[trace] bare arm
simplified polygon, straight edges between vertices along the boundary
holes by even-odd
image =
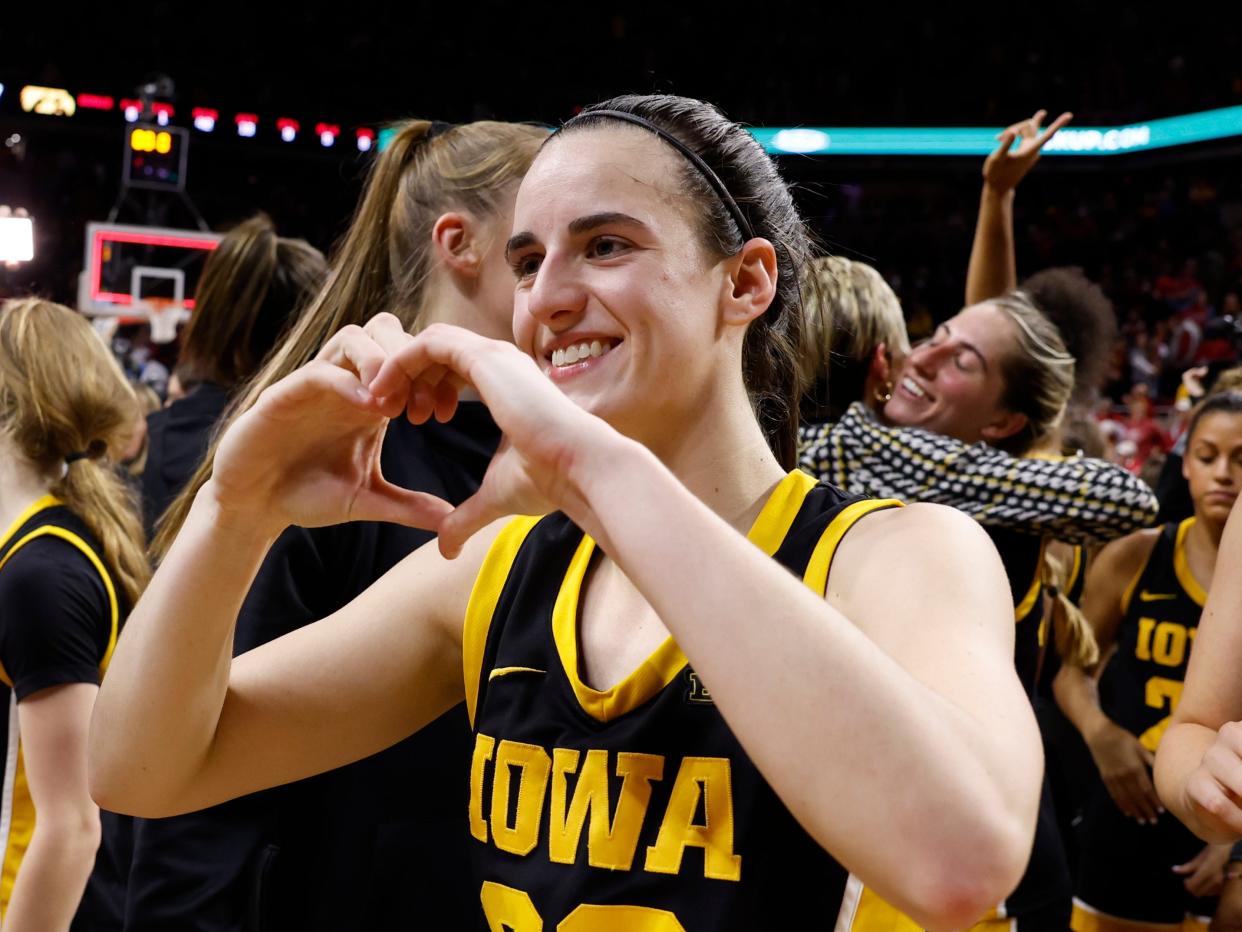
[[[52,932],[69,928],[93,867],[100,838],[99,811],[89,794],[86,776],[86,754],[88,723],[98,688],[94,684],[78,683],[42,689],[19,702],[17,707],[26,779],[37,815],[35,829],[17,875],[4,921],[6,932]]]
[[[1162,809],[1150,776],[1154,756],[1134,735],[1109,719],[1100,706],[1098,687],[1099,668],[1094,674],[1068,663],[1062,666],[1054,682],[1054,692],[1057,703],[1084,738],[1108,791],[1123,813],[1143,823],[1154,823]],[[1116,541],[1104,548],[1092,563],[1086,582],[1082,610],[1094,632],[1102,657],[1107,656],[1116,643],[1118,630],[1123,617],[1122,602],[1126,588],[1141,569],[1155,544],[1158,532],[1144,531]]]
[[[110,809],[154,817],[184,812],[346,763],[394,743],[461,698],[460,622],[473,578],[468,560],[450,566],[433,548],[422,548],[339,613],[232,661],[233,628],[239,608],[270,542],[289,524],[312,526],[355,520],[391,520],[433,529],[450,507],[443,502],[389,485],[378,471],[386,417],[348,365],[315,361],[277,384],[230,427],[219,447],[212,480],[202,489],[181,532],[129,620],[96,705],[90,740],[91,787],[96,798]]]
[[[1242,679],[1236,673],[1242,666],[1242,629],[1239,625],[1239,608],[1242,604],[1242,513],[1235,507],[1226,526],[1206,607],[1198,628],[1182,696],[1158,750],[1155,775],[1157,788],[1166,806],[1198,836],[1210,842],[1234,841],[1242,836],[1242,809],[1237,801],[1242,795]]]
[[[705,681],[729,725],[793,813],[816,839],[890,902],[932,927],[967,925],[1017,882],[1029,854],[1039,789],[1041,754],[1033,716],[1012,667],[1012,608],[996,550],[977,527],[951,510],[922,506],[869,516],[847,535],[834,564],[827,603],[759,552],[688,493],[648,452],[625,441],[606,456],[626,468],[583,468],[583,493],[607,549],[656,609]],[[652,535],[656,525],[678,528],[678,534]]]
[[[701,502],[647,449],[567,400],[519,350],[455,328],[433,325],[390,359],[370,387],[380,396],[411,382],[414,416],[426,417],[447,371],[477,387],[507,437],[477,493],[441,522],[439,544],[449,554],[499,514],[538,513],[541,502],[560,509],[597,540],[654,608],[711,690],[717,707],[772,786],[811,835],[889,901],[932,928],[959,928],[975,920],[1016,885],[1030,854],[1039,794],[1042,753],[1033,714],[1013,669],[1012,603],[1000,560],[983,531],[953,510],[922,506],[869,516],[847,535],[837,555],[826,600],[776,564]]]
[[[1016,457],[985,444],[966,444],[946,436],[912,428],[892,427],[879,423],[861,403],[854,403],[836,425],[817,425],[803,430],[799,465],[811,474],[857,494],[950,505],[985,525],[1053,535],[1072,544],[1104,542],[1152,524],[1159,504],[1148,486],[1121,466],[1090,458],[1042,459]]]
[[[1013,223],[1013,204],[1017,185],[1038,159],[1043,146],[1058,130],[1072,119],[1072,114],[1064,113],[1041,133],[1039,128],[1047,111],[1040,110],[1033,117],[1010,126],[1000,134],[998,147],[986,160],[983,167],[984,180],[976,229],[968,267],[965,303],[969,305],[1003,294],[1017,287],[1017,278]],[[1017,149],[1012,149],[1014,141],[1021,138]]]

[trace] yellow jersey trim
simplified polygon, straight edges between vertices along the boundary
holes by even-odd
[[[813,551],[804,574],[804,583],[813,591],[821,595],[825,595],[830,568],[837,549],[844,536],[860,518],[877,510],[903,506],[901,501],[894,499],[860,501],[849,505],[836,515],[822,534]]]
[[[1193,573],[1189,565],[1186,555],[1185,541],[1188,533],[1197,519],[1192,516],[1181,522],[1176,536],[1174,556],[1174,568],[1177,579],[1187,594],[1201,609],[1205,605],[1207,593]]]
[[[1014,610],[1015,623],[1020,623],[1025,620],[1033,609],[1042,592],[1042,571],[1047,540],[1045,539],[1040,546],[1037,563],[1032,581],[1026,593]]]
[[[47,494],[37,499],[24,509],[20,515],[12,522],[0,537],[0,549],[6,546],[19,529],[37,513],[48,508],[64,504],[54,496]]]
[[[1083,569],[1084,553],[1084,547],[1080,545],[1073,547],[1073,563],[1064,588],[1066,592],[1070,591],[1077,583],[1079,576]]]
[[[1122,595],[1120,606],[1122,617],[1128,613],[1134,594],[1151,558],[1151,553],[1149,553],[1124,590]],[[1154,544],[1151,552],[1154,553]]]
[[[687,664],[687,659],[672,637],[668,637],[629,675],[607,690],[596,690],[581,681],[579,672],[578,617],[582,586],[596,543],[585,534],[571,561],[554,605],[552,624],[556,648],[568,680],[582,709],[598,721],[609,722],[648,701],[671,682]],[[819,483],[802,471],[794,470],[777,484],[746,536],[769,557],[776,553],[809,492]]]
[[[463,626],[462,651],[465,695],[468,715],[472,728],[474,723],[484,655],[492,619],[513,563],[522,544],[530,532],[540,520],[541,516],[519,516],[511,520],[500,532],[491,545],[480,568],[469,599]]]
[[[120,618],[119,603],[114,584],[104,564],[92,548],[79,535],[58,526],[46,525],[34,530],[17,541],[0,561],[1,571],[14,554],[33,539],[46,536],[52,536],[62,539],[82,552],[100,576],[108,596],[110,615],[110,631],[104,655],[99,665],[101,675],[106,672],[118,641]],[[4,667],[0,663],[0,681],[12,689],[13,683]],[[53,504],[61,504],[53,499]]]

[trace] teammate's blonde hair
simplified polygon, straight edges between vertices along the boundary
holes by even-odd
[[[54,478],[49,491],[68,506],[90,529],[104,550],[102,556],[132,605],[137,600],[151,573],[142,547],[143,533],[134,496],[104,456],[120,451],[130,438],[139,404],[117,362],[83,316],[66,307],[36,298],[10,300],[0,307],[0,428],[7,432],[19,452],[39,471]],[[67,463],[73,454],[87,455]]]
[[[1006,410],[1024,415],[1027,421],[1019,431],[992,444],[1015,455],[1025,454],[1061,423],[1075,384],[1075,359],[1068,351],[1058,328],[1023,291],[1014,291],[984,302],[999,309],[1014,325],[1015,345],[1001,360],[1000,369],[1004,383],[1001,404]]]
[[[902,309],[896,294],[871,265],[837,256],[814,258],[803,272],[802,287],[806,334],[805,350],[798,367],[803,389],[802,417],[806,422],[836,421],[851,403],[861,399],[873,353],[881,342],[900,355],[909,354],[910,346]]]
[[[1079,607],[1067,596],[1067,590],[1072,584],[1071,576],[1075,557],[1075,548],[1068,548],[1068,553],[1060,553],[1057,546],[1045,546],[1041,559],[1041,581],[1050,599],[1048,622],[1053,635],[1052,640],[1058,655],[1064,663],[1086,669],[1098,662],[1100,654],[1093,630]],[[1086,554],[1084,550],[1079,558],[1085,562]],[[1086,572],[1085,566],[1079,566],[1079,573]]]
[[[350,324],[360,325],[383,310],[395,314],[411,333],[420,329],[425,285],[432,269],[431,233],[437,218],[447,211],[465,209],[483,221],[498,216],[507,205],[547,135],[547,130],[529,125],[487,121],[444,127],[422,119],[401,124],[372,168],[353,220],[334,256],[326,284],[302,314],[287,338],[231,404],[214,433],[217,439],[233,419],[253,405],[261,391],[309,361],[335,332]],[[194,497],[211,473],[217,443],[214,439],[202,464],[159,521],[151,552],[158,558],[166,552],[188,513]]]

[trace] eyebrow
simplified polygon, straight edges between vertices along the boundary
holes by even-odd
[[[615,211],[608,211],[577,218],[568,224],[568,232],[574,236],[579,236],[603,226],[618,224],[646,228],[646,224],[634,217],[624,213]],[[528,230],[514,234],[507,242],[505,251],[507,256],[518,250],[537,243],[537,237]]]
[[[986,373],[989,369],[987,360],[983,353],[971,342],[964,340],[960,340],[961,346],[972,352],[977,356],[984,371]],[[948,323],[940,324],[951,337],[953,332]]]

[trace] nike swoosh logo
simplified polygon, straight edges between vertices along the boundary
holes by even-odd
[[[1140,592],[1139,596],[1141,601],[1146,602],[1177,599],[1177,594],[1166,594],[1152,593],[1145,590]]]
[[[494,668],[489,672],[489,681],[512,674],[519,673],[546,674],[545,670],[527,667],[517,666],[510,667]]]

